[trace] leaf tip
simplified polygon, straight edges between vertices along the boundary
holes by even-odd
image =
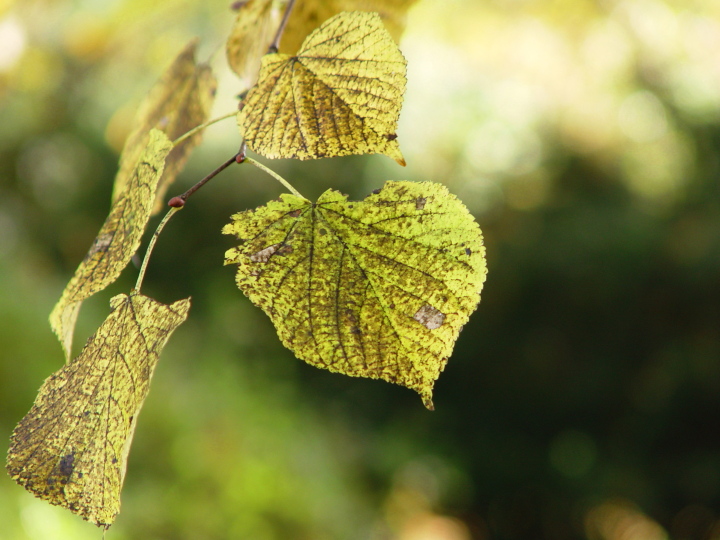
[[[72,343],[74,331],[80,307],[82,302],[80,301],[72,302],[65,293],[55,306],[49,317],[49,320],[51,328],[58,338],[65,355],[66,363],[69,363],[71,359]]]
[[[398,144],[396,138],[389,141],[386,151],[383,153],[397,162],[401,166],[406,167],[406,162]]]
[[[423,401],[424,406],[430,411],[434,411],[435,410],[433,402],[431,398],[431,394],[428,395],[424,394],[421,397]]]

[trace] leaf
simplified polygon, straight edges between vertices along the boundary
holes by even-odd
[[[149,132],[154,128],[163,131],[170,140],[174,140],[194,128],[208,120],[212,107],[217,86],[216,80],[209,65],[195,63],[197,40],[192,40],[176,58],[155,84],[139,107],[135,122],[135,127],[126,140],[120,159],[120,166],[115,181],[112,200],[117,201],[129,183],[137,160],[147,144]],[[180,143],[173,149],[166,162],[165,171],[158,185],[153,213],[157,213],[164,207],[163,200],[168,188],[174,181],[183,168],[192,150],[201,142],[203,132],[198,132]]]
[[[53,504],[64,507],[99,526],[109,528],[120,509],[120,495],[127,464],[127,458],[139,412],[149,389],[149,384],[161,351],[173,331],[186,319],[190,304],[189,298],[168,306],[138,294],[116,296],[111,301],[111,313],[87,343],[78,358],[49,377],[43,384],[31,409],[14,430],[7,460],[7,470],[12,478],[36,496]]]
[[[458,334],[477,305],[486,274],[485,251],[480,230],[467,208],[440,183],[389,182],[361,202],[352,202],[336,191],[328,190],[314,203],[289,194],[261,208],[236,214],[222,232],[238,236],[242,245],[227,251],[225,264],[238,264],[237,283],[241,290],[270,316],[284,345],[309,364],[348,375],[381,379],[408,387],[420,393],[426,406],[432,409],[432,388],[452,352]]]
[[[80,306],[82,301],[105,288],[117,279],[138,248],[153,207],[158,183],[163,173],[165,160],[172,148],[172,144],[161,131],[153,130],[149,134],[148,145],[140,156],[121,195],[114,203],[106,220],[86,256],[77,269],[50,315],[50,323],[53,330],[59,338],[68,360],[71,356],[72,337]]]
[[[284,54],[269,54],[263,57],[259,81],[249,93],[238,119],[250,149],[268,158],[297,158],[301,160],[366,153],[382,153],[405,165],[397,140],[396,129],[406,83],[406,61],[375,13],[346,12],[333,17],[307,38],[297,56],[292,57]]]
[[[226,54],[229,66],[239,76],[251,84],[255,83],[260,65],[262,56],[266,53],[273,38],[278,22],[274,16],[273,0],[250,0],[239,8],[237,16],[226,45]]]
[[[405,28],[407,10],[418,0],[297,0],[281,40],[280,52],[292,54],[296,52],[305,38],[322,23],[331,17],[343,11],[357,11],[378,12],[394,41],[398,43]]]

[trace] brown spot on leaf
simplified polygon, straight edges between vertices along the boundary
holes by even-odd
[[[253,262],[259,262],[263,263],[267,262],[272,255],[276,252],[280,244],[273,244],[249,256],[250,260]]]
[[[104,233],[97,236],[93,244],[86,255],[85,260],[89,260],[96,254],[100,252],[106,252],[111,244],[114,237],[114,233]]]
[[[415,205],[417,210],[421,210],[425,207],[427,200],[425,197],[421,197],[417,198],[416,203]]]
[[[289,218],[290,217],[299,217],[301,213],[301,209],[298,209],[288,213]]]
[[[472,254],[472,252],[470,248],[465,248],[465,252],[468,256]]]
[[[428,304],[425,304],[416,312],[413,318],[427,328],[431,330],[439,328],[443,324],[445,317],[443,313]]]
[[[70,477],[74,469],[74,464],[75,456],[73,451],[61,458],[58,466],[60,474],[65,477]]]

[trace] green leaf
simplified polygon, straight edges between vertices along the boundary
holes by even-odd
[[[406,84],[406,60],[388,33],[377,13],[343,12],[329,20],[307,37],[297,56],[270,54],[264,56],[258,83],[248,94],[238,120],[249,148],[267,158],[295,158],[303,160],[346,155],[382,153],[405,165],[397,139],[396,130]]]
[[[64,507],[99,526],[109,527],[120,509],[120,493],[125,474],[128,454],[138,415],[149,389],[149,384],[161,351],[173,331],[186,319],[190,304],[189,299],[181,300],[169,306],[138,294],[116,296],[111,301],[111,313],[87,343],[79,357],[48,378],[42,386],[31,409],[14,430],[7,460],[7,469],[11,477],[36,496],[56,505]]]
[[[235,235],[242,243],[226,253],[226,264],[238,264],[237,284],[244,293],[270,316],[284,345],[312,365],[348,375],[381,379],[417,390],[428,408],[432,408],[432,387],[451,354],[460,330],[476,307],[486,274],[485,252],[480,228],[463,204],[438,183],[387,182],[383,189],[359,202],[349,202],[346,197],[333,190],[326,191],[315,204],[290,194],[255,210],[238,213],[222,232]]]
[[[139,247],[154,205],[156,192],[165,167],[165,160],[173,146],[163,132],[153,129],[148,136],[147,146],[139,156],[129,178],[127,186],[113,204],[109,214],[90,249],[66,287],[50,315],[50,324],[62,344],[67,359],[71,358],[71,347],[74,328],[82,301],[112,284],[119,276]]]

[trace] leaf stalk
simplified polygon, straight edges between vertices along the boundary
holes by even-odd
[[[134,290],[134,292],[139,293],[143,282],[149,260],[153,251],[158,238],[165,226],[177,211],[178,211],[183,207],[172,207],[163,218],[156,229],[149,243],[140,269],[139,274]]]
[[[298,191],[287,181],[279,175],[274,171],[264,165],[249,157],[245,157],[244,161],[249,163],[262,170],[274,178],[279,182],[293,194],[298,197],[307,200],[302,194]]]
[[[208,122],[203,123],[188,131],[173,141],[173,146],[177,146],[184,141],[198,132],[214,124],[226,119],[233,117],[237,115],[237,110],[227,114],[208,121]]]

